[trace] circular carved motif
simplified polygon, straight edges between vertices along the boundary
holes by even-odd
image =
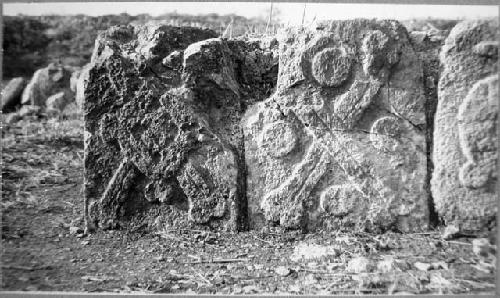
[[[298,141],[298,137],[295,130],[291,124],[283,122],[277,122],[265,127],[263,132],[261,136],[260,145],[269,155],[279,158],[285,156],[294,150],[297,145]]]
[[[312,74],[314,77],[320,84],[331,87],[337,87],[344,83],[349,76],[352,64],[352,59],[346,52],[345,48],[341,47],[325,48],[315,55],[312,61]]]
[[[401,127],[399,121],[401,120],[391,116],[387,116],[377,119],[372,126],[370,133],[370,140],[375,148],[386,151],[391,151],[395,150],[399,142],[399,138],[401,134]]]

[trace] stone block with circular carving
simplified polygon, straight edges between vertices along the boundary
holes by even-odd
[[[288,228],[311,230],[318,228],[355,229],[379,231],[395,228],[405,232],[426,229],[428,222],[428,196],[426,180],[426,134],[425,100],[421,64],[409,41],[407,32],[399,23],[392,21],[353,20],[328,22],[318,25],[318,29],[285,29],[280,36],[280,65],[277,90],[269,99],[250,108],[242,121],[245,141],[249,214],[251,226],[256,227],[268,223],[278,224]]]
[[[476,20],[458,23],[449,34],[442,49],[440,58],[444,68],[439,82],[438,105],[435,120],[433,161],[435,167],[432,178],[431,187],[437,211],[447,224],[454,224],[464,231],[475,232],[495,224],[497,210],[497,158],[498,78],[497,55],[498,21],[480,21]]]
[[[335,87],[342,85],[349,77],[351,70],[352,63],[351,58],[346,52],[345,48],[341,47],[337,47],[333,48],[327,48],[322,50],[315,55],[312,61],[312,73],[317,82],[324,86]]]

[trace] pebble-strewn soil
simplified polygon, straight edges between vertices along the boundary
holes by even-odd
[[[33,119],[5,125],[2,131],[2,272],[1,290],[176,293],[259,294],[420,294],[484,293],[493,294],[495,290],[495,245],[477,247],[478,238],[488,235],[466,235],[448,240],[442,239],[440,229],[422,234],[406,234],[389,233],[380,236],[348,233],[325,233],[305,234],[295,231],[284,231],[274,228],[236,234],[227,234],[198,227],[182,230],[172,230],[157,223],[139,225],[134,220],[126,230],[102,231],[89,235],[81,234],[83,201],[82,184],[83,139],[82,122],[78,120],[49,121]]]

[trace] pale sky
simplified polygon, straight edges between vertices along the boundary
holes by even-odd
[[[16,15],[21,13],[27,15],[36,15],[57,14],[61,15],[84,14],[96,16],[106,14],[117,14],[125,12],[131,15],[146,13],[154,16],[164,13],[176,11],[182,14],[190,14],[194,15],[212,13],[217,13],[221,15],[233,13],[247,17],[264,16],[270,7],[270,3],[240,2],[70,2],[46,3],[3,3],[3,15]],[[430,17],[448,19],[465,19],[483,17],[498,17],[499,6],[475,5],[422,5],[400,4],[349,4],[327,3],[307,3],[306,8],[305,21],[328,19],[375,18],[405,19]],[[284,23],[297,24],[301,22],[304,8],[304,3],[282,3],[276,2],[273,9],[280,11],[280,18]]]

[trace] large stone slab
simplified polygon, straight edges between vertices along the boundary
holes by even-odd
[[[277,92],[264,102],[255,105],[247,111],[242,122],[245,135],[245,154],[248,173],[247,177],[249,216],[252,227],[258,227],[270,222],[289,228],[312,230],[319,227],[330,229],[354,229],[380,231],[394,228],[405,232],[422,230],[428,227],[428,193],[426,183],[426,110],[422,66],[411,45],[406,30],[396,21],[347,20],[320,24],[316,30],[300,29],[287,29],[280,35],[280,60]]]
[[[100,35],[85,78],[83,107],[85,120],[85,179],[86,219],[88,228],[118,226],[121,219],[131,216],[146,208],[158,208],[162,204],[172,205],[184,212],[191,222],[234,230],[246,229],[246,189],[243,134],[239,125],[241,117],[247,106],[268,96],[275,82],[276,74],[272,52],[261,48],[258,42],[218,39],[213,31],[194,28],[151,25],[139,27],[125,26],[112,28]]]
[[[435,121],[433,160],[435,167],[432,179],[432,192],[437,210],[447,224],[453,224],[465,231],[478,231],[495,222],[497,206],[497,128],[498,106],[498,21],[465,21],[456,25],[447,38],[441,52],[441,61],[444,67],[439,83],[438,104]]]

